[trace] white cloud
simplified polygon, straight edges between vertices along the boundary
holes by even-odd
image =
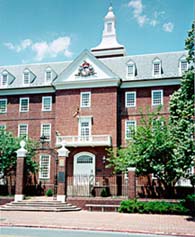
[[[26,39],[22,41],[21,40],[20,44],[18,44],[14,45],[13,43],[9,42],[4,43],[5,46],[9,49],[17,52],[18,53],[32,45],[32,41],[30,39]]]
[[[150,11],[146,13],[146,6],[143,4],[142,0],[130,0],[129,4],[128,2],[128,6],[133,12],[133,16],[137,22],[139,26],[150,25],[148,26],[156,27],[157,25],[161,25],[165,14],[165,11],[155,10],[153,11],[152,9],[148,7],[148,11]],[[172,31],[174,27],[173,23],[169,22],[170,23],[164,23],[163,26],[163,30],[167,32],[172,32]]]
[[[146,15],[142,15],[143,11],[143,7],[142,0],[132,0],[128,3],[128,7],[132,8],[133,9],[133,13],[134,17],[137,21],[140,26],[143,26],[148,20],[147,16]]]
[[[18,53],[27,49],[31,49],[35,54],[35,55],[34,59],[37,61],[41,61],[45,58],[48,57],[52,58],[56,57],[60,54],[64,54],[67,57],[71,57],[72,55],[72,53],[69,48],[71,43],[71,38],[67,36],[63,36],[65,37],[59,37],[56,39],[50,42],[44,41],[36,42],[32,43],[34,42],[30,39],[26,39],[20,42],[20,44],[14,44],[10,42],[7,42],[3,44],[9,49],[14,51]]]
[[[163,30],[166,32],[172,32],[174,28],[174,24],[171,22],[167,22],[169,23],[164,23],[163,26]]]

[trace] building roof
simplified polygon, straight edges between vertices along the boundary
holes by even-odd
[[[139,80],[148,79],[155,79],[152,74],[152,65],[154,58],[159,58],[162,68],[162,73],[160,78],[176,78],[180,77],[179,72],[179,61],[182,57],[182,56],[186,55],[186,51],[181,51],[177,52],[172,52],[152,54],[136,55],[119,57],[115,58],[98,59],[108,67],[109,71],[110,70],[120,78],[124,81],[128,81],[127,74],[127,65],[129,61],[135,62],[136,74],[134,79]],[[73,61],[57,62],[46,63],[34,64],[28,64],[5,66],[0,66],[0,75],[2,75],[5,70],[16,78],[13,81],[6,89],[26,87],[23,84],[23,74],[25,69],[29,69],[35,76],[35,78],[29,87],[38,87],[42,86],[51,85],[51,83],[45,83],[45,73],[47,68],[49,67],[56,73],[56,77],[64,71],[65,72],[67,67],[72,63],[74,63],[74,59]],[[6,88],[2,87],[0,82],[0,89],[4,89]],[[130,80],[131,82],[133,79]]]

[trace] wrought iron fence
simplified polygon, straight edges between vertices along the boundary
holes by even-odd
[[[120,197],[126,198],[128,195],[128,180],[124,174],[119,174],[121,175],[100,176],[86,175],[79,175],[75,176],[67,177],[67,196],[72,197],[99,197],[103,196]]]

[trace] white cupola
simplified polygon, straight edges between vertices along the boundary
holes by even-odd
[[[116,35],[115,23],[116,23],[115,17],[112,6],[110,6],[107,14],[104,19],[104,28],[102,36],[102,40],[100,44],[96,47],[91,49],[91,52],[98,58],[102,58],[115,57],[124,56],[125,54],[125,50],[124,46],[118,43]]]

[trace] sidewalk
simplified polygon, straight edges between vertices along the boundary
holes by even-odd
[[[15,226],[38,227],[58,228],[71,229],[93,230],[108,231],[116,231],[138,233],[143,233],[164,234],[184,236],[195,236],[195,222],[191,220],[188,216],[165,215],[157,215],[135,214],[125,214],[113,212],[90,212],[86,211],[74,212],[63,212],[59,213],[43,212],[16,212],[13,211],[9,212],[1,212],[0,219],[0,226]]]

